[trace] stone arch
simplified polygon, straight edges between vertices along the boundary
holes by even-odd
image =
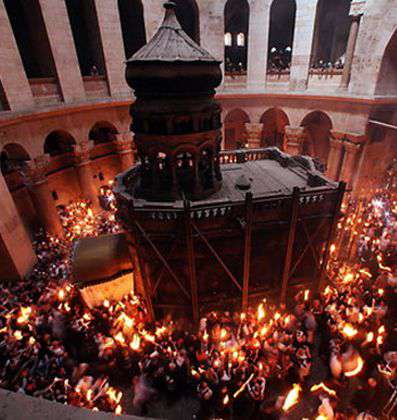
[[[367,2],[365,13],[361,20],[353,64],[351,80],[348,90],[357,95],[367,95],[374,94],[378,78],[380,66],[386,49],[389,43],[397,29],[397,24],[395,18],[397,11],[397,3],[393,0],[376,0],[378,1]]]
[[[89,139],[93,141],[95,145],[103,144],[105,143],[109,143],[116,140],[116,137],[119,133],[116,127],[112,123],[105,121],[101,121],[94,124],[94,126],[90,129],[89,134]]]
[[[295,27],[296,9],[296,0],[273,0],[270,10],[269,37],[268,44],[268,70],[284,70],[290,68]]]
[[[247,68],[248,34],[249,30],[249,18],[250,8],[247,0],[228,0],[225,5],[224,12],[225,40],[225,71],[229,73],[240,72],[245,72]]]
[[[199,10],[196,0],[173,0],[176,4],[176,15],[183,29],[195,42],[200,43],[200,21]]]
[[[24,147],[17,143],[7,143],[2,149],[0,156],[0,161],[1,171],[3,175],[13,172],[20,169],[25,165],[27,161],[32,160],[28,153],[24,148]]]
[[[397,28],[389,41],[383,55],[380,67],[380,70],[377,77],[377,81],[375,89],[375,95],[388,95],[393,96],[397,95]]]
[[[261,147],[270,147],[275,146],[282,150],[284,149],[283,143],[285,128],[286,125],[290,125],[289,119],[286,113],[282,109],[278,108],[270,108],[263,113],[260,119],[260,123],[263,124],[262,132],[261,137]]]
[[[61,155],[67,153],[73,152],[76,142],[73,136],[68,132],[64,130],[56,130],[48,134],[45,140],[44,145],[44,153],[48,154],[52,157]]]
[[[234,109],[229,112],[225,117],[224,123],[225,143],[225,150],[234,150],[238,148],[244,147],[246,140],[246,129],[245,124],[250,123],[250,119],[247,113],[240,109]]]
[[[300,125],[305,128],[305,140],[302,149],[302,154],[311,156],[320,160],[322,164],[327,165],[328,158],[330,147],[330,143],[331,129],[334,127],[331,119],[325,112],[316,110],[311,112],[305,116]]]

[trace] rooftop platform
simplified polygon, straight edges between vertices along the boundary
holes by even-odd
[[[302,193],[318,193],[322,191],[330,191],[338,189],[338,184],[327,179],[321,170],[321,165],[310,157],[302,156],[293,156],[286,154],[275,148],[268,148],[264,149],[246,149],[229,152],[222,152],[220,157],[223,182],[221,189],[206,199],[191,202],[191,208],[217,204],[238,204],[244,202],[248,191],[252,194],[254,200],[288,197],[292,195],[294,188],[299,188]],[[122,195],[128,201],[133,200],[135,209],[151,208],[155,207],[162,208],[183,209],[184,205],[183,200],[167,201],[160,202],[141,199],[134,196],[135,190],[139,185],[139,166],[118,176],[117,193]]]

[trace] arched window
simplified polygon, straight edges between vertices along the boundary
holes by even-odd
[[[62,130],[58,130],[52,132],[46,137],[44,145],[44,153],[48,154],[52,157],[61,155],[63,154],[72,152],[76,143],[74,139],[68,132]]]
[[[228,0],[225,6],[224,14],[225,26],[225,69],[227,73],[245,72],[247,69],[247,43],[249,23],[249,5],[247,0]]]
[[[312,67],[317,68],[335,68],[340,69],[343,67],[350,26],[350,19],[349,15],[351,0],[334,0],[330,2],[327,0],[319,0],[317,7],[315,30],[313,39],[312,58]]]
[[[328,115],[321,111],[314,111],[307,115],[302,121],[301,126],[305,127],[306,135],[305,141],[303,145],[303,149],[302,154],[312,156],[310,157],[316,158],[325,166],[327,165],[330,146],[330,131],[332,128],[332,122]]]
[[[30,156],[22,146],[18,144],[14,143],[10,143],[5,145],[0,155],[0,165],[2,174],[5,175],[10,173],[21,169],[25,166],[26,162],[30,160]]]
[[[174,3],[176,3],[176,15],[183,29],[195,42],[200,43],[200,33],[199,14],[199,10],[197,4],[195,0],[174,0]]]
[[[229,112],[225,118],[224,124],[225,142],[225,150],[232,150],[244,148],[247,140],[245,124],[250,122],[248,115],[244,111],[239,109],[236,109]]]
[[[143,6],[141,0],[118,0],[118,5],[123,38],[126,59],[128,59],[142,47],[146,44],[146,38]]]
[[[237,46],[240,47],[245,47],[245,35],[244,33],[240,33],[238,34],[237,35]]]
[[[28,78],[39,78],[56,77],[56,69],[52,54],[44,21],[42,15],[40,5],[38,0],[4,0],[4,4],[7,11],[26,74]]]
[[[225,47],[231,47],[232,45],[232,34],[230,32],[226,32],[224,37],[225,43]]]
[[[260,123],[262,123],[261,147],[277,147],[282,151],[284,147],[283,143],[285,127],[287,125],[289,125],[289,120],[285,112],[280,109],[276,108],[271,108],[264,113],[260,119]]]
[[[97,122],[92,128],[89,133],[89,139],[94,141],[95,145],[107,143],[111,142],[116,140],[116,136],[118,133],[117,129],[109,122]]]
[[[384,53],[378,77],[375,93],[377,95],[382,95],[397,96],[397,30],[392,36]]]
[[[66,0],[66,4],[70,22],[75,45],[81,72],[83,76],[90,76],[105,75],[105,66],[100,33],[94,0]]]
[[[268,72],[275,71],[288,70],[291,63],[293,42],[295,26],[296,5],[295,0],[273,0],[270,13],[269,43],[268,48],[269,53],[268,60]]]

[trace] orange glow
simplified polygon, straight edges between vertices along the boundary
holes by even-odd
[[[124,345],[125,343],[125,339],[122,333],[120,332],[114,337],[114,341],[115,340],[121,344]]]
[[[342,330],[342,333],[348,338],[352,338],[357,335],[358,331],[358,330],[354,328],[351,324],[345,324]]]
[[[366,342],[368,343],[373,342],[374,338],[374,334],[373,332],[369,332],[366,337]]]
[[[220,338],[221,340],[225,340],[227,336],[227,330],[223,328],[222,327],[220,334]]]
[[[314,385],[310,388],[311,393],[312,392],[316,392],[317,390],[321,390],[326,392],[327,393],[332,396],[336,396],[336,391],[328,387],[322,382],[321,383]]]
[[[21,332],[22,331],[16,330],[13,335],[15,339],[19,341],[20,340],[22,340],[23,336]]]
[[[306,291],[305,289],[304,296],[304,301],[308,301],[310,293],[311,292],[307,289]]]
[[[346,377],[353,377],[359,374],[362,370],[364,366],[364,362],[362,358],[359,356],[358,355],[357,362],[357,366],[354,370],[347,372],[344,373]]]
[[[122,413],[122,409],[121,405],[117,405],[115,412],[116,415],[121,415]]]
[[[227,393],[223,399],[223,404],[226,405],[229,403],[229,395],[228,397]]]

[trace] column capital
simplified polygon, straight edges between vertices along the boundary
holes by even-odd
[[[245,127],[247,135],[247,139],[248,147],[251,148],[260,148],[261,146],[261,139],[262,135],[263,125],[262,123],[245,123]]]
[[[345,149],[346,153],[350,153],[354,155],[355,154],[361,149],[361,144],[345,141],[344,144]]]
[[[22,170],[23,176],[27,185],[35,185],[40,184],[46,182],[47,178],[46,175],[48,170],[49,162],[49,154],[44,154],[32,159],[34,160],[27,161]]]
[[[75,146],[74,157],[74,162],[76,166],[84,165],[89,163],[90,161],[90,151],[92,150],[93,146],[93,141],[91,140],[84,140],[80,142]]]
[[[367,137],[363,134],[351,133],[343,131],[331,130],[331,135],[333,139],[338,140],[344,142],[348,142],[352,143],[359,144],[365,143]]]
[[[289,126],[285,126],[284,139],[284,147],[286,152],[293,155],[298,155],[301,153],[303,144],[306,138],[306,133],[305,128],[300,126],[298,127]]]
[[[114,142],[116,146],[116,149],[117,153],[121,154],[130,153],[132,150],[132,140],[130,139],[120,138],[116,138],[118,139]]]
[[[305,127],[298,126],[298,127],[291,126],[287,125],[286,127],[285,125],[285,134],[287,138],[292,140],[295,139],[298,141],[304,140],[306,138],[306,134]]]
[[[261,133],[263,129],[263,123],[245,123],[245,127],[248,133],[252,133],[261,134]]]
[[[342,149],[344,143],[342,138],[338,138],[330,137],[329,140],[330,144],[330,148],[333,149]]]

